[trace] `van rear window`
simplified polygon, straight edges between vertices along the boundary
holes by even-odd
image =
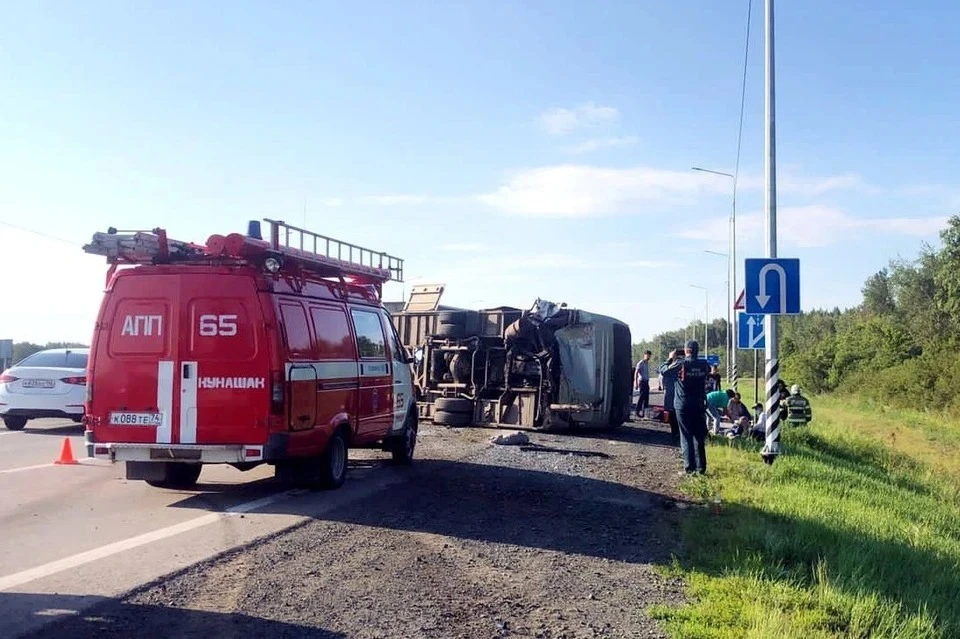
[[[124,299],[118,303],[110,324],[109,354],[118,356],[131,355],[162,355],[167,352],[169,335],[171,331],[169,306],[166,300],[158,299]]]
[[[352,359],[357,355],[344,310],[322,307],[312,307],[310,309],[315,331],[318,350],[320,359]]]

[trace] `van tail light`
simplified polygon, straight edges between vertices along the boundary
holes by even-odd
[[[282,371],[273,371],[271,375],[271,399],[270,414],[283,414],[284,410],[284,376]]]
[[[90,404],[93,398],[93,383],[91,379],[86,385],[86,394],[87,410],[91,409],[90,408]]]
[[[86,376],[75,376],[73,377],[69,377],[61,378],[60,382],[61,381],[67,384],[76,385],[86,385]]]
[[[5,374],[0,375],[0,383],[11,383],[16,381],[20,378],[5,373]]]

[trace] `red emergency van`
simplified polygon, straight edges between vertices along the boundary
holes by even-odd
[[[269,219],[270,234],[264,241],[259,222],[251,222],[247,234],[213,235],[202,245],[169,240],[164,230],[96,233],[84,251],[106,257],[111,266],[90,349],[85,419],[88,456],[126,463],[126,477],[162,487],[188,487],[196,484],[203,464],[228,464],[244,471],[264,463],[275,465],[278,478],[335,489],[345,482],[349,446],[387,450],[398,463],[411,463],[417,437],[417,410],[408,352],[402,347],[381,299],[383,282],[402,279],[403,260]]]

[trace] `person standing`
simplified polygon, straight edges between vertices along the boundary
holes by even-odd
[[[680,369],[675,368],[674,364],[683,358],[684,353],[682,349],[677,348],[670,352],[667,361],[661,364],[658,369],[664,393],[663,400],[664,411],[666,412],[671,431],[673,445],[680,446],[680,435],[677,416],[675,408],[675,388]]]
[[[712,366],[710,372],[707,376],[706,385],[706,391],[709,393],[720,390],[721,386],[721,381],[722,379],[717,366]]]
[[[699,345],[696,340],[691,340],[686,343],[684,351],[685,357],[676,365],[677,381],[675,388],[674,405],[677,412],[681,441],[681,449],[684,462],[684,471],[688,474],[698,473],[702,474],[706,472],[706,455],[705,451],[706,427],[706,398],[705,383],[711,366],[704,360],[698,359]]]
[[[785,423],[790,426],[806,426],[812,419],[812,412],[809,400],[801,394],[801,390],[798,384],[794,384],[790,390],[790,395],[785,401],[787,412]]]
[[[643,412],[649,405],[649,395],[650,391],[649,382],[649,361],[652,355],[651,350],[645,350],[641,360],[637,365],[635,373],[635,387],[639,392],[636,408],[636,415],[639,419],[643,417]]]

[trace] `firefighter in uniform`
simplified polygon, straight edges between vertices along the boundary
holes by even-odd
[[[685,346],[685,358],[674,362],[663,372],[665,381],[669,375],[675,379],[674,406],[677,413],[684,470],[688,474],[706,472],[705,438],[707,433],[706,416],[706,379],[711,367],[704,359],[698,359],[699,343],[691,339]]]
[[[784,400],[784,405],[786,409],[786,424],[790,426],[806,426],[812,419],[812,412],[809,400],[802,395],[799,385],[795,384],[790,389],[790,396]]]

